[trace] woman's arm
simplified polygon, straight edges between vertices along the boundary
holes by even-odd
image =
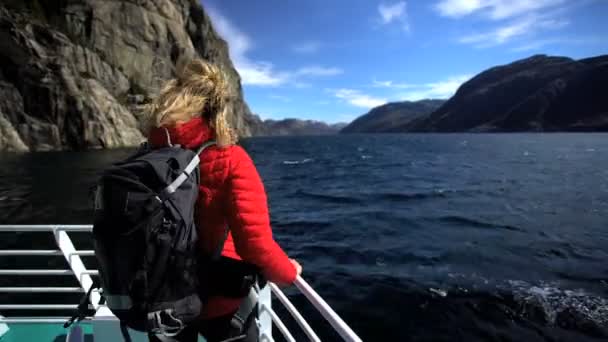
[[[290,284],[294,282],[297,275],[296,265],[292,263],[285,253],[273,238],[270,224],[266,193],[261,179],[253,162],[245,150],[238,146],[231,147],[230,168],[227,183],[229,190],[228,220],[237,253],[245,261],[260,267],[265,277],[270,281],[281,284]]]

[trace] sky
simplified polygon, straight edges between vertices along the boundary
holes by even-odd
[[[461,84],[483,70],[537,54],[564,56],[579,59],[608,53],[608,0],[420,0],[398,1],[350,0],[201,0],[215,28],[228,43],[232,60],[242,79],[245,98],[252,111],[264,119],[298,118],[324,121],[330,123],[349,122],[376,106],[389,102],[430,98],[450,98]]]

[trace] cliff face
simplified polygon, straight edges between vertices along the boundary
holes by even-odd
[[[182,56],[199,56],[223,66],[237,95],[232,122],[241,136],[248,136],[256,133],[250,128],[251,114],[243,99],[239,76],[229,58],[227,45],[214,30],[210,20],[197,0],[72,0],[68,1],[34,0],[3,0],[0,6],[0,150],[40,150],[106,148],[136,145],[144,139],[139,129],[137,107],[153,96],[163,82],[174,75],[176,61]]]
[[[608,98],[606,94],[606,84],[608,84],[608,55],[600,56],[576,61],[569,58],[538,55],[502,66],[492,68],[481,73],[462,85],[453,97],[440,108],[425,119],[416,121],[406,127],[405,131],[431,131],[446,132],[469,131],[498,131],[502,132],[525,131],[608,131]]]
[[[347,126],[342,129],[340,133],[378,133],[401,132],[404,128],[415,120],[425,117],[441,106],[446,101],[442,100],[422,100],[413,102],[409,101],[389,103],[381,106],[375,107],[366,114],[359,117]]]

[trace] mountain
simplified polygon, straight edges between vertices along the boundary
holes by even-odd
[[[413,102],[408,101],[391,103],[375,107],[366,114],[358,118],[341,130],[341,133],[376,133],[399,132],[414,120],[427,116],[442,105],[446,101],[442,100],[422,100]]]
[[[271,136],[311,135],[322,135],[337,134],[346,124],[342,123],[334,124],[328,124],[323,122],[310,120],[303,120],[291,118],[281,120],[264,120],[261,124],[262,127],[259,131],[258,135]]]
[[[496,132],[539,131],[608,131],[608,98],[606,92],[608,81],[608,55],[578,60],[562,57],[536,55],[531,57],[484,71],[462,85],[453,97],[428,117],[409,124],[404,131],[435,132],[485,131]]]
[[[236,97],[234,101],[234,115],[229,119],[242,137],[258,133],[250,124],[255,121],[243,99],[240,78],[229,58],[227,44],[215,31],[209,18],[198,0],[81,0],[59,1],[33,0],[1,0],[0,5],[0,149],[13,151],[109,148],[136,145],[144,139],[138,125],[138,106],[150,99],[164,81],[174,75],[176,61],[182,56],[199,56],[222,66],[227,74]]]

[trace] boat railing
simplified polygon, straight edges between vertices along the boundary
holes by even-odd
[[[58,249],[50,249],[0,250],[0,257],[11,256],[64,256],[70,269],[0,269],[0,275],[5,276],[68,275],[76,277],[80,287],[0,287],[0,293],[84,293],[94,284],[92,276],[98,276],[98,271],[87,269],[81,257],[86,256],[94,256],[94,250],[77,250],[68,233],[75,232],[92,232],[92,225],[0,225],[0,232],[41,232],[52,233]],[[321,341],[318,335],[280,288],[276,284],[270,283],[262,289],[257,287],[253,290],[258,300],[258,317],[257,322],[260,334],[260,341],[273,341],[272,332],[273,324],[280,331],[286,341],[290,342],[297,341],[272,307],[272,294],[282,304],[301,328],[310,341]],[[297,277],[295,284],[296,288],[304,295],[345,341],[362,341],[357,335],[327,303],[302,277]],[[106,341],[102,335],[118,330],[118,321],[106,306],[100,305],[101,293],[94,289],[89,297],[95,312],[95,316],[84,318],[92,321],[96,340]],[[77,308],[78,304],[26,304],[0,303],[0,315],[6,310],[16,311],[39,310],[72,310]],[[0,325],[5,324],[34,323],[64,323],[69,317],[6,317],[0,316]]]

